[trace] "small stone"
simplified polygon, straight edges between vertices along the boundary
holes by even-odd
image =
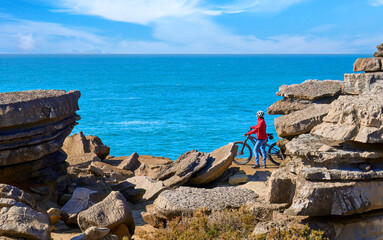
[[[229,178],[229,185],[236,185],[245,183],[249,181],[249,180],[248,176],[245,173],[239,172],[235,174]]]

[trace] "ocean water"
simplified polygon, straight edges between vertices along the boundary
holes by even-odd
[[[145,154],[168,157],[175,159],[184,152],[194,149],[209,152],[230,142],[244,139],[243,134],[256,123],[255,113],[259,110],[266,111],[267,107],[281,98],[275,95],[280,85],[300,83],[307,79],[334,79],[343,80],[343,73],[352,73],[352,67],[355,59],[364,55],[0,55],[0,92],[39,89],[80,90],[82,95],[79,102],[81,119],[73,132],[83,131],[85,135],[98,135],[105,144],[111,147],[111,156],[125,156],[136,152],[141,155]],[[265,116],[267,131],[276,135],[273,123],[275,116]]]

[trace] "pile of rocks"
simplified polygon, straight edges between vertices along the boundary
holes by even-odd
[[[275,124],[279,136],[289,138],[289,142],[285,143],[287,162],[283,167],[273,172],[269,181],[269,203],[276,204],[286,204],[284,215],[293,216],[310,216],[309,222],[325,224],[315,217],[326,216],[326,230],[331,239],[365,239],[378,236],[382,237],[381,232],[383,216],[383,192],[379,189],[383,187],[383,87],[383,72],[380,58],[363,58],[356,61],[354,65],[354,71],[363,71],[367,73],[344,74],[344,82],[334,81],[307,81],[300,85],[282,86],[277,94],[286,97],[281,102],[285,102],[285,115],[276,119]],[[313,95],[321,97],[315,99],[324,100],[319,103],[311,102],[302,104],[302,100],[314,100]],[[275,110],[281,103],[277,103],[269,108],[269,113],[283,113]],[[375,56],[380,56],[383,45],[379,45]]]
[[[61,147],[65,139],[70,133],[75,125],[79,117],[75,112],[79,109],[78,100],[80,96],[79,91],[36,90],[30,91],[6,93],[0,93],[0,182],[31,182],[40,183],[53,182],[60,176],[66,173],[66,167],[65,163],[66,155],[61,151]]]

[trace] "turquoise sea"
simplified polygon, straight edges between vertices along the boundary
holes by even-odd
[[[307,79],[334,79],[343,80],[343,73],[351,73],[354,61],[359,57],[368,57],[361,55],[0,55],[0,91],[5,92],[38,89],[80,90],[82,95],[79,102],[81,119],[73,132],[83,131],[87,135],[98,135],[111,149],[111,155],[124,156],[136,152],[141,155],[145,154],[168,157],[175,159],[181,154],[192,149],[209,152],[232,141],[242,140],[249,127],[256,124],[255,111],[263,110],[281,98],[275,95],[280,85],[300,83]],[[276,134],[273,124],[274,116],[266,116],[268,132]]]

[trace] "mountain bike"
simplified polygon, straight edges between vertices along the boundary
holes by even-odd
[[[257,138],[249,135],[243,142],[241,141],[234,142],[234,144],[238,146],[237,155],[234,159],[233,161],[239,165],[243,165],[247,163],[251,160],[252,156],[252,149],[247,142],[249,140],[255,145]],[[266,154],[270,161],[276,165],[279,166],[284,159],[284,155],[283,154],[280,150],[276,143],[272,143],[270,146],[267,142],[266,145]],[[274,139],[273,134],[272,134],[267,134],[269,140]],[[259,150],[259,154],[262,156],[260,152]]]

